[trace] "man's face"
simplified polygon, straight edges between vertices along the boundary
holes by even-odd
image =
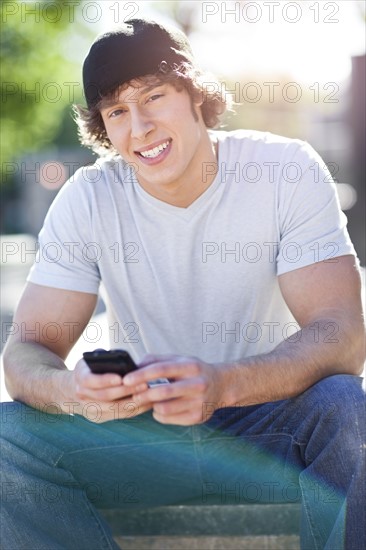
[[[212,155],[212,151],[198,103],[193,105],[186,89],[179,91],[170,84],[153,83],[148,85],[142,81],[132,81],[129,86],[113,97],[110,103],[102,102],[101,113],[109,139],[122,158],[136,167],[136,175],[141,185],[154,196],[158,196],[165,192],[178,192],[183,187],[193,184],[197,185],[197,179],[202,180],[202,162],[212,159],[206,157]]]

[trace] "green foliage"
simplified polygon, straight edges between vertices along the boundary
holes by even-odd
[[[70,11],[66,7],[63,0],[51,2],[15,2],[3,1],[1,5],[1,13],[2,29],[0,41],[1,99],[1,154],[2,160],[1,167],[2,183],[6,164],[26,152],[38,150],[51,143],[58,130],[61,120],[61,115],[66,105],[77,99],[73,97],[75,87],[67,83],[80,81],[80,67],[65,57],[63,48],[70,36],[70,32],[77,32],[77,28],[80,24],[70,17]]]

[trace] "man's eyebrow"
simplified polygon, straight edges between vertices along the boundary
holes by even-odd
[[[150,92],[152,90],[163,85],[165,83],[156,83],[150,84],[145,86],[133,88],[133,90],[123,99],[125,100],[120,100],[116,93],[108,97],[105,97],[100,100],[99,107],[100,110],[112,107],[116,105],[125,103],[134,102],[133,100],[136,100],[136,93],[140,96]]]

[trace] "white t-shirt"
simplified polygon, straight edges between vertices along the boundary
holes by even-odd
[[[132,168],[121,160],[98,160],[93,166],[81,168],[61,190],[51,207],[39,236],[39,254],[27,280],[42,285],[97,294],[101,281],[107,308],[111,348],[126,348],[137,361],[147,353],[172,353],[194,356],[209,362],[229,361],[270,351],[281,341],[296,330],[296,324],[280,292],[277,276],[322,260],[355,252],[346,230],[346,216],[341,212],[334,183],[321,158],[307,143],[261,132],[240,130],[214,132],[219,141],[218,173],[209,188],[187,208],[177,207],[154,198],[139,185]],[[212,173],[213,165],[202,166],[203,177]]]

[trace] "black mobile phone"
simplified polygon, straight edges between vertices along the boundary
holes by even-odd
[[[84,352],[83,357],[86,362],[93,373],[97,374],[110,373],[116,373],[123,377],[128,373],[137,369],[137,366],[127,351],[119,349],[116,349],[107,351],[103,349],[97,349],[91,352]],[[161,378],[148,382],[149,389],[164,384],[170,384],[169,380],[165,378]]]
[[[120,349],[107,350],[101,349],[97,349],[90,352],[84,352],[83,357],[86,362],[93,373],[97,374],[110,373],[116,373],[123,376],[132,371],[136,370],[137,366],[127,351]]]

